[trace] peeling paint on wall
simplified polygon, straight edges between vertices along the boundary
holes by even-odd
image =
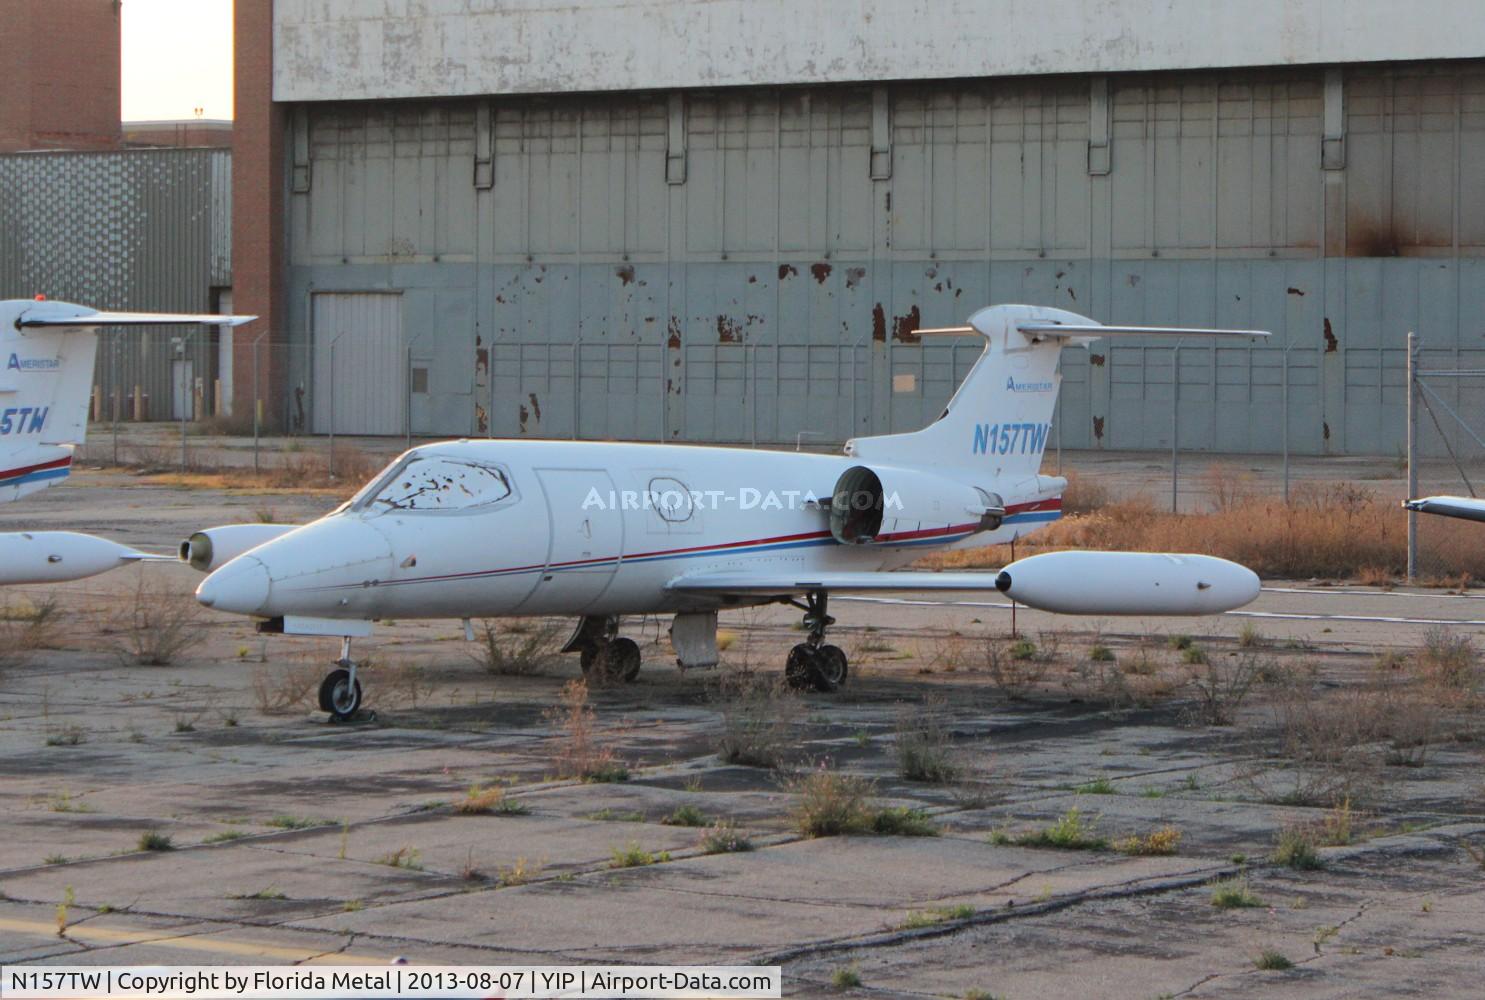
[[[893,334],[895,340],[907,344],[918,344],[922,339],[916,331],[921,327],[921,314],[918,306],[914,305],[907,314],[895,318]]]

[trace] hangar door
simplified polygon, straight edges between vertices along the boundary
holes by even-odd
[[[313,364],[313,423],[315,433],[396,435],[404,433],[407,370],[400,293],[317,293],[312,296]]]

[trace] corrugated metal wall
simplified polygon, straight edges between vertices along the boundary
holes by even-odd
[[[1046,78],[545,99],[301,106],[290,229],[293,328],[308,341],[311,291],[402,291],[414,432],[788,443],[912,429],[935,417],[978,352],[974,342],[917,344],[912,328],[955,323],[987,302],[1025,301],[1064,306],[1105,321],[1263,326],[1276,334],[1265,346],[1182,347],[1175,370],[1172,347],[1135,344],[1067,351],[1059,433],[1066,447],[1169,448],[1175,413],[1182,448],[1231,452],[1280,450],[1287,368],[1290,448],[1299,453],[1393,453],[1403,441],[1404,334],[1420,331],[1429,365],[1485,365],[1477,317],[1485,312],[1485,64],[1456,65],[1322,69]]]
[[[220,149],[162,149],[90,153],[47,153],[0,155],[0,298],[29,298],[36,294],[104,309],[203,312],[213,309],[212,288],[230,286],[231,153]],[[150,418],[169,420],[176,330],[144,327],[119,329],[101,336],[95,380],[110,400],[115,387],[126,398],[137,384],[150,397]],[[210,378],[215,366],[211,330],[191,334],[185,346],[194,373],[207,379],[206,401],[211,406]]]

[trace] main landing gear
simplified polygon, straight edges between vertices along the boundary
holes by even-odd
[[[805,611],[804,624],[808,633],[806,641],[793,647],[788,656],[785,668],[785,679],[789,686],[797,690],[811,690],[832,693],[845,683],[848,672],[848,659],[844,651],[837,646],[824,643],[826,629],[836,621],[827,614],[828,594],[824,591],[809,591],[804,603],[791,599],[789,603]]]
[[[634,681],[640,673],[642,657],[638,644],[627,637],[618,636],[619,618],[615,616],[587,616],[582,619],[572,637],[564,647],[563,652],[579,652],[581,669],[588,681],[599,682],[618,681],[628,683]]]
[[[342,637],[341,658],[337,662],[337,669],[332,671],[323,679],[318,692],[318,702],[320,709],[329,713],[332,721],[341,722],[350,720],[359,711],[362,700],[362,690],[357,675],[357,664],[350,658],[351,642],[350,637]]]

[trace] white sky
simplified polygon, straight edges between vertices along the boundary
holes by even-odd
[[[194,117],[194,108],[202,107],[204,119],[232,119],[232,0],[123,0],[121,25],[122,61],[122,120],[188,119]]]

